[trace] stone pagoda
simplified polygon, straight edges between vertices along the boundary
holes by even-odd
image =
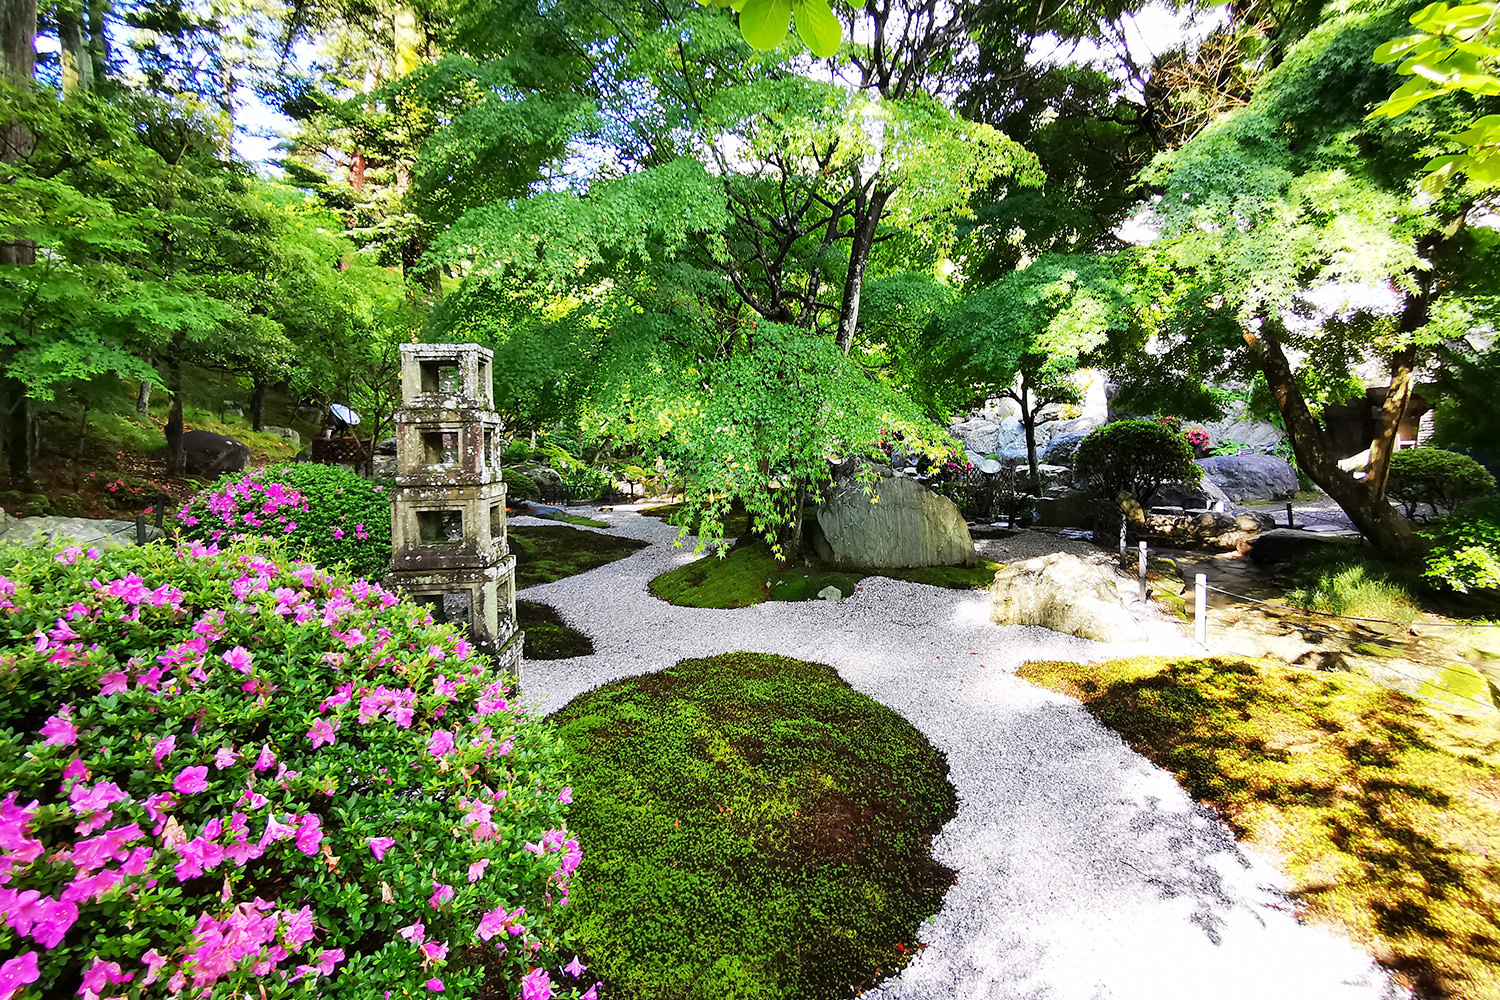
[[[515,557],[508,551],[504,486],[499,460],[501,421],[493,408],[492,351],[473,344],[402,344],[401,349],[402,405],[395,410],[396,488],[392,496],[392,563],[386,584],[430,608],[435,621],[463,623],[476,646],[493,656],[501,669],[518,673],[523,636],[517,629],[515,610]]]

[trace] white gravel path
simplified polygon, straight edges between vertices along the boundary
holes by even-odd
[[[613,532],[658,543],[595,571],[525,590],[524,599],[547,603],[594,640],[594,656],[523,664],[527,701],[543,712],[553,712],[581,693],[616,679],[663,669],[685,658],[742,650],[776,653],[833,665],[851,685],[901,713],[946,755],[959,800],[958,813],[934,841],[934,856],[960,873],[937,915],[919,931],[925,949],[902,973],[865,995],[886,1000],[1059,1000],[1245,998],[1328,1000],[1409,996],[1348,940],[1297,922],[1281,889],[1285,880],[1267,861],[1238,847],[1229,831],[1184,792],[1173,777],[1131,750],[1072,700],[1017,679],[1015,667],[1032,659],[1098,660],[1108,655],[1190,652],[1193,646],[1170,625],[1151,624],[1151,641],[1107,646],[1037,628],[990,625],[986,595],[873,578],[846,602],[769,603],[736,610],[679,609],[649,595],[647,580],[694,557],[670,545],[676,529],[625,509],[591,515],[614,524]],[[512,525],[551,523],[516,517]]]

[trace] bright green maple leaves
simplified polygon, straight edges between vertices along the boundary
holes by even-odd
[[[1375,50],[1374,59],[1377,63],[1401,62],[1397,72],[1412,77],[1370,114],[1395,117],[1431,98],[1461,90],[1480,97],[1500,96],[1500,42],[1495,30],[1500,21],[1500,3],[1492,2],[1452,6],[1444,2],[1430,4],[1409,19],[1419,32],[1387,41]],[[1440,189],[1460,170],[1481,187],[1500,183],[1500,115],[1486,115],[1474,121],[1470,128],[1449,137],[1468,150],[1434,158],[1427,166],[1430,175],[1423,185],[1431,190]]]
[[[829,0],[698,0],[700,4],[731,8],[739,13],[739,23],[742,36],[753,47],[762,51],[772,51],[782,44],[791,25],[813,54],[818,57],[833,56],[842,41],[842,28],[830,5]]]

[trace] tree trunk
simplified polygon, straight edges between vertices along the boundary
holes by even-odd
[[[92,66],[92,80],[96,87],[107,78],[109,55],[108,41],[105,31],[105,14],[109,7],[109,0],[89,0],[88,7],[88,48]]]
[[[1018,401],[1020,405],[1021,415],[1027,450],[1029,474],[1032,494],[1038,497],[1042,494],[1035,437],[1036,415],[1040,407],[1033,409],[1029,403],[1031,395],[1024,371],[1021,375],[1021,386]]]
[[[94,84],[94,67],[92,55],[87,44],[84,28],[83,11],[66,9],[59,7],[56,12],[60,46],[61,76],[62,93],[66,96],[92,91]]]
[[[1398,444],[1397,439],[1400,421],[1404,418],[1414,385],[1414,373],[1415,349],[1410,347],[1397,353],[1393,360],[1390,384],[1382,406],[1375,434],[1370,446],[1368,467],[1364,483],[1376,499],[1384,499],[1391,457]]]
[[[152,387],[150,380],[142,379],[138,391],[136,405],[136,411],[140,414],[147,414],[149,409],[149,403]]]
[[[264,430],[263,418],[265,401],[267,392],[267,381],[256,377],[253,381],[253,390],[249,402],[251,411],[252,429],[259,432]]]
[[[878,188],[870,197],[861,212],[857,211],[850,249],[850,260],[845,280],[836,340],[838,348],[845,354],[849,352],[859,317],[863,278],[884,207],[894,191]]]
[[[34,43],[36,28],[36,0],[0,0],[0,73],[6,81],[23,88],[29,87],[33,79],[35,62]],[[0,163],[13,164],[28,158],[35,146],[34,137],[23,122],[0,120]],[[33,241],[24,239],[0,243],[0,265],[28,265],[36,263],[36,246]]]
[[[31,432],[31,411],[25,385],[17,379],[6,376],[0,378],[0,431],[0,447],[5,452],[6,468],[12,486],[18,488],[31,482],[30,463],[34,455],[34,436]]]
[[[1243,337],[1253,352],[1281,413],[1299,467],[1343,509],[1363,535],[1377,547],[1392,555],[1407,556],[1415,552],[1417,545],[1410,523],[1364,484],[1339,468],[1329,451],[1323,428],[1310,413],[1279,342],[1269,323],[1263,321],[1261,331],[1244,330]]]

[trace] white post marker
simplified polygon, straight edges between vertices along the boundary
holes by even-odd
[[[1200,573],[1195,576],[1195,599],[1194,610],[1195,640],[1206,649],[1207,645],[1206,640],[1207,628],[1206,601],[1207,587],[1205,574]]]
[[[1144,539],[1139,544],[1139,595],[1142,602],[1147,601],[1147,543]]]

